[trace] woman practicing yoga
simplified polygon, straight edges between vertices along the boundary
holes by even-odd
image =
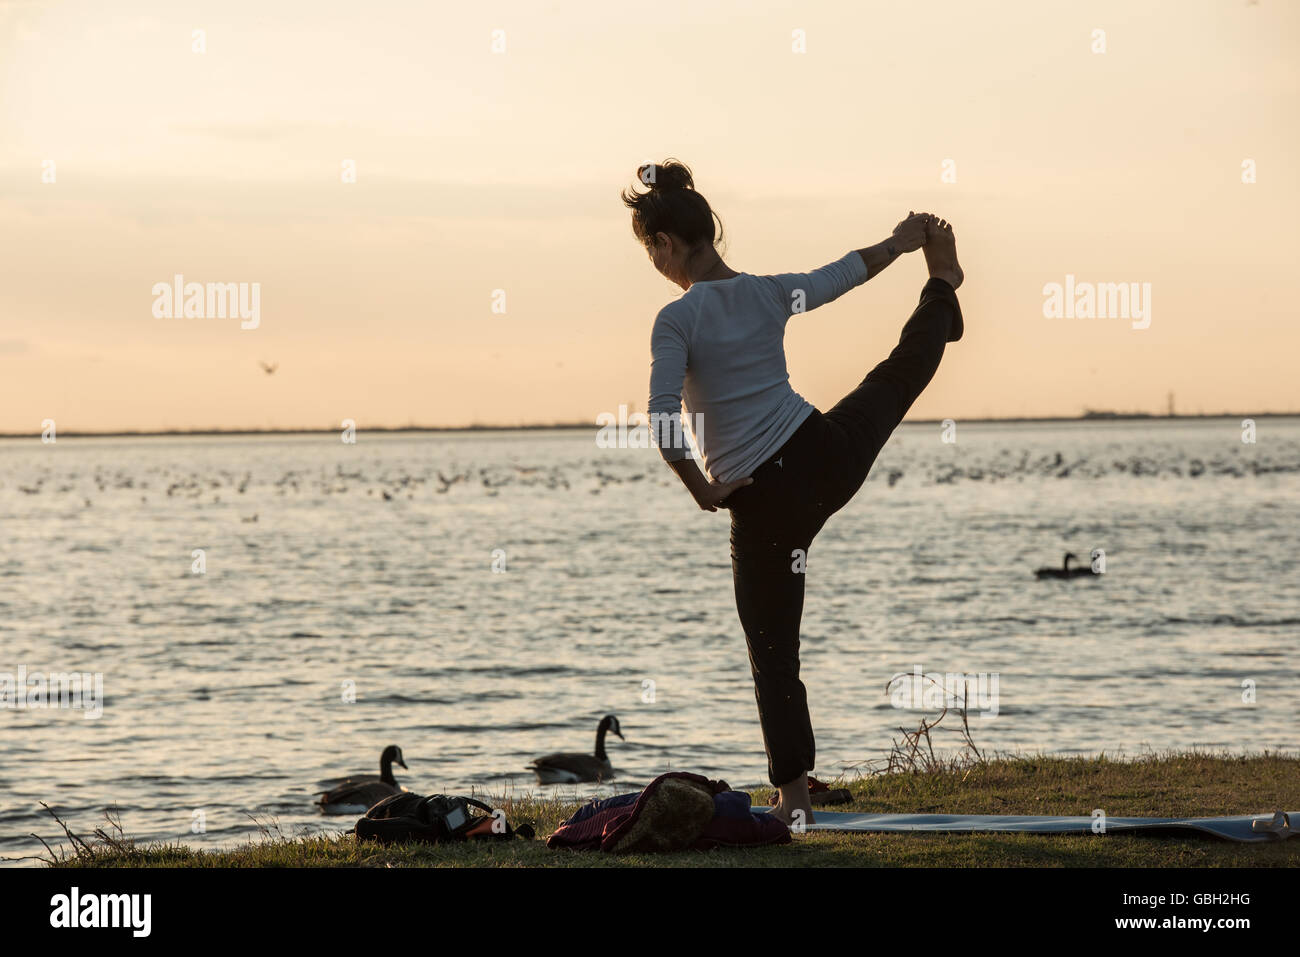
[[[684,164],[671,160],[637,170],[644,191],[624,191],[634,230],[658,271],[686,291],[658,313],[652,330],[649,413],[662,455],[704,510],[730,509],[733,579],[737,608],[747,641],[771,783],[779,789],[780,802],[773,812],[790,824],[799,811],[805,824],[813,821],[807,774],[815,767],[815,748],[804,685],[799,678],[799,630],[804,594],[804,566],[810,544],[827,519],[854,496],[888,437],[937,370],[947,342],[961,338],[963,321],[955,290],[962,282],[951,225],[925,213],[909,214],[886,239],[809,273],[757,276],[728,268],[715,248],[715,215]],[[833,408],[823,414],[793,391],[788,381],[783,339],[789,317],[823,305],[876,275],[902,253],[923,248],[930,276],[893,352]],[[680,433],[682,401],[697,425],[695,437],[710,479],[696,466]]]

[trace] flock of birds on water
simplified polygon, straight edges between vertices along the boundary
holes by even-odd
[[[342,780],[321,796],[317,803],[324,814],[363,814],[376,804],[390,796],[407,790],[398,783],[393,772],[393,764],[407,770],[401,748],[396,745],[388,745],[381,754],[379,775],[355,775]],[[613,776],[613,768],[606,751],[605,742],[608,732],[624,739],[617,717],[609,713],[598,723],[594,753],[576,752],[559,752],[537,757],[529,766],[540,784],[563,784],[606,781]]]
[[[1109,475],[1198,478],[1203,475],[1241,477],[1300,472],[1300,450],[1285,442],[1273,448],[1272,453],[1242,459],[1238,449],[1203,459],[1170,449],[1170,455],[1136,454],[1106,462],[1084,458],[1069,460],[1060,452],[1035,456],[1023,449],[1018,456],[1004,448],[983,464],[926,463],[929,481],[948,485],[959,480],[993,482],[1031,477],[1064,479],[1074,477],[1100,478]],[[549,490],[572,489],[565,467],[510,463],[460,468],[447,473],[435,465],[412,471],[395,466],[369,473],[358,467],[285,470],[271,485],[277,497],[352,495],[362,490],[376,501],[413,500],[427,491],[438,497],[479,487],[484,495],[495,496],[505,487],[541,487]],[[222,492],[236,502],[254,483],[252,472],[226,469],[181,471],[159,465],[145,471],[154,481],[117,469],[95,468],[86,476],[101,494],[138,493],[145,504],[150,492],[199,504],[222,505]],[[594,481],[593,495],[610,486],[648,481],[671,485],[656,461],[630,460],[621,473],[607,461],[572,462]],[[40,495],[48,486],[57,494],[84,494],[83,474],[76,470],[51,481],[55,474],[47,467],[43,474],[13,486],[24,495]],[[1086,564],[1068,552],[1062,567],[1041,567],[1034,573],[1038,579],[1067,579],[1099,576]],[[906,473],[900,468],[883,462],[869,477],[893,487]],[[240,514],[242,523],[257,523],[259,512]],[[85,508],[93,505],[91,498],[84,499]],[[0,492],[7,484],[0,478]]]
[[[271,485],[277,497],[353,494],[360,491],[381,500],[413,499],[426,491],[438,496],[478,489],[486,496],[496,496],[506,487],[541,487],[551,490],[576,488],[568,476],[569,468],[581,470],[585,478],[575,483],[594,496],[607,487],[647,481],[672,484],[656,458],[628,457],[628,467],[617,468],[605,458],[573,462],[568,466],[531,466],[512,463],[444,470],[433,466],[408,470],[396,467],[371,473],[355,468],[286,469]],[[924,481],[933,483],[1022,481],[1026,478],[1099,478],[1110,476],[1197,478],[1204,476],[1246,477],[1300,472],[1300,450],[1288,443],[1244,457],[1237,450],[1203,458],[1170,449],[1170,455],[1134,454],[1105,461],[1100,456],[1067,459],[1060,451],[1038,455],[1005,449],[966,464],[927,462],[920,466]],[[77,494],[91,507],[87,478],[99,493],[136,492],[146,504],[151,493],[166,498],[221,504],[223,492],[234,501],[254,484],[252,472],[225,469],[181,471],[159,466],[147,470],[153,481],[120,470],[97,467],[85,475],[77,471],[58,476],[48,467],[36,477],[17,482],[12,486],[25,495],[40,495],[48,490],[58,494]],[[907,474],[904,469],[883,461],[868,479],[894,486]]]
[[[432,469],[432,474],[368,475],[359,470],[347,470],[338,464],[333,472],[321,470],[314,474],[308,469],[288,470],[271,484],[277,497],[303,494],[345,495],[364,487],[366,495],[389,501],[399,498],[414,499],[417,493],[428,486],[434,494],[445,495],[457,486],[469,487],[477,483],[489,495],[496,495],[505,486],[543,486],[551,490],[572,487],[560,469],[520,465],[468,468],[448,476],[440,469]],[[115,492],[139,492],[141,503],[148,503],[147,492],[156,491],[164,497],[197,502],[209,497],[209,504],[222,504],[222,492],[232,496],[245,494],[253,480],[252,472],[240,473],[225,469],[178,474],[169,469],[155,469],[159,479],[153,484],[121,470],[112,473],[97,468],[89,477],[100,494]],[[85,494],[81,473],[73,472],[54,484],[49,472],[32,481],[16,484],[14,488],[27,495],[40,495],[48,487],[57,494]],[[625,480],[596,471],[601,485]],[[90,498],[84,498],[86,508],[94,504]],[[627,480],[645,478],[639,475]]]

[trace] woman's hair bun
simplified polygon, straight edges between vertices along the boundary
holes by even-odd
[[[622,191],[621,200],[631,211],[633,233],[641,242],[650,244],[661,231],[672,234],[693,250],[705,244],[716,245],[721,239],[721,223],[705,198],[695,190],[691,170],[684,163],[670,158],[661,163],[641,165],[637,171],[637,185],[646,189],[643,193],[635,187]]]
[[[680,188],[694,189],[693,176],[688,166],[674,159],[669,159],[660,164],[647,164],[638,168],[637,175],[642,184],[652,190],[660,190]]]

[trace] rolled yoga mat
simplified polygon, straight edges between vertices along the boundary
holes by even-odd
[[[814,810],[815,823],[805,826],[807,831],[864,832],[997,833],[1082,834],[1137,833],[1170,835],[1192,832],[1244,843],[1261,843],[1288,839],[1294,832],[1292,825],[1300,826],[1300,812],[1276,812],[1272,814],[1198,818],[1105,817],[1103,830],[1093,832],[1103,819],[1081,816],[1047,817],[1000,815],[876,814]],[[753,807],[754,812],[770,810],[765,807]]]

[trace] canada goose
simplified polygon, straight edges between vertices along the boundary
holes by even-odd
[[[395,779],[391,768],[394,762],[406,770],[401,749],[395,745],[389,745],[382,753],[380,761],[381,774],[377,775],[363,775],[347,778],[330,790],[324,793],[318,803],[324,812],[330,814],[363,814],[384,798],[404,790]]]
[[[1050,578],[1069,578],[1087,576],[1091,576],[1095,574],[1090,566],[1070,568],[1071,559],[1078,561],[1078,556],[1073,553],[1066,553],[1064,557],[1063,566],[1059,568],[1045,567],[1039,568],[1035,573],[1037,578],[1041,579]]]
[[[594,754],[576,753],[556,753],[536,758],[529,767],[535,772],[538,782],[542,784],[597,782],[612,778],[613,769],[605,751],[605,739],[607,731],[611,731],[620,738],[624,739],[617,717],[611,714],[603,717],[598,726]]]

